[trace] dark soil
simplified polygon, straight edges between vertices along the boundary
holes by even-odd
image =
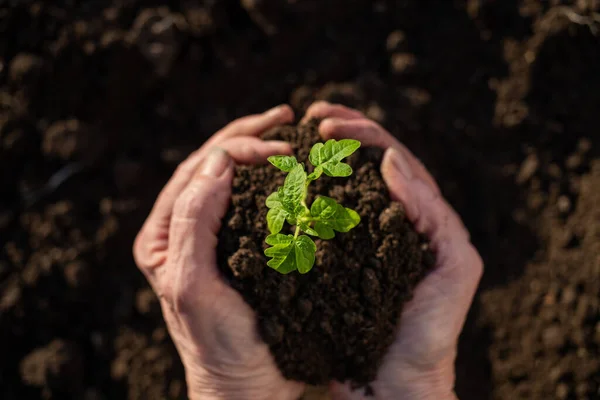
[[[219,253],[221,270],[256,312],[261,336],[270,347],[276,362],[286,378],[323,386],[332,380],[349,381],[356,387],[365,386],[374,379],[383,357],[393,340],[403,304],[411,299],[414,286],[433,267],[434,257],[427,244],[414,230],[407,218],[401,205],[390,201],[386,186],[379,172],[383,152],[378,149],[361,149],[347,161],[355,171],[350,178],[332,178],[324,176],[309,186],[308,205],[319,194],[328,196],[359,213],[362,222],[348,233],[339,233],[330,241],[316,240],[317,249],[315,265],[307,275],[295,273],[283,275],[266,266],[268,260],[262,253],[267,246],[263,241],[269,233],[266,224],[266,197],[283,184],[286,175],[271,165],[237,167],[231,205],[220,234]],[[284,127],[268,133],[265,138],[289,141],[298,160],[307,160],[312,145],[320,141],[316,122],[297,127]]]
[[[599,250],[600,69],[600,32],[594,18],[600,11],[597,0],[407,0],[197,1],[0,1],[0,399],[157,399],[186,397],[183,372],[160,315],[157,301],[133,262],[130,245],[158,193],[178,163],[229,120],[288,101],[300,114],[313,99],[329,99],[356,107],[383,124],[419,156],[438,181],[445,196],[463,218],[487,268],[461,339],[457,364],[457,391],[460,399],[600,399]]]

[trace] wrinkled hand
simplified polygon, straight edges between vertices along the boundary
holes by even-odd
[[[324,139],[352,138],[361,141],[364,146],[376,146],[386,149],[380,170],[393,198],[404,205],[408,216],[420,233],[427,235],[437,259],[435,267],[416,288],[413,298],[403,309],[396,339],[388,351],[373,387],[377,399],[430,399],[434,400],[454,399],[454,364],[459,336],[483,270],[481,258],[470,242],[468,233],[458,216],[442,197],[436,182],[410,151],[376,123],[368,119],[359,111],[323,102],[318,102],[311,105],[304,119],[319,118],[323,120],[318,128]],[[334,399],[362,399],[362,392],[352,392],[347,385],[333,383],[330,388]]]
[[[134,256],[137,264],[159,297],[162,310],[167,326],[185,367],[189,399],[297,399],[303,391],[303,384],[284,380],[277,368],[267,347],[258,336],[254,314],[238,293],[223,281],[217,268],[216,251],[218,232],[229,203],[235,163],[263,163],[269,155],[292,153],[288,143],[275,141],[262,141],[257,136],[271,127],[292,122],[294,117],[292,110],[287,106],[280,106],[263,114],[244,117],[233,122],[217,133],[178,167],[174,174],[159,196],[134,245]]]

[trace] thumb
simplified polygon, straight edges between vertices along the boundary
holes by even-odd
[[[175,202],[169,232],[169,248],[164,285],[172,288],[166,288],[166,295],[170,297],[173,305],[176,309],[189,306],[200,298],[210,297],[209,292],[216,288],[211,284],[218,280],[219,275],[216,265],[216,256],[217,236],[223,218],[227,210],[231,192],[231,184],[234,171],[234,162],[222,148],[214,148],[208,155],[187,186]]]
[[[196,221],[203,222],[196,227],[217,234],[220,222],[226,212],[231,194],[231,183],[233,175],[233,161],[226,151],[216,146],[211,150],[186,187],[176,200],[174,205],[169,237],[173,239],[173,243],[177,243],[175,235],[179,234],[176,228],[180,225],[187,225],[192,224]]]

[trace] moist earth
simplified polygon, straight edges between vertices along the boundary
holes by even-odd
[[[180,161],[230,120],[288,102],[300,116],[314,99],[326,99],[356,107],[388,129],[423,161],[437,180],[446,199],[460,214],[485,262],[485,272],[459,343],[456,389],[459,399],[598,399],[600,395],[599,339],[600,255],[598,243],[600,177],[597,164],[600,157],[600,55],[597,0],[432,0],[282,1],[270,0],[81,1],[0,1],[0,399],[186,399],[183,369],[163,323],[156,298],[133,262],[131,244],[158,193]]]
[[[284,275],[268,267],[264,240],[269,233],[266,222],[267,209],[264,199],[283,185],[285,174],[271,165],[237,166],[231,203],[220,233],[218,252],[220,269],[256,312],[259,332],[269,346],[277,364],[286,378],[316,385],[324,385],[331,381],[350,382],[355,387],[365,386],[374,379],[383,357],[394,338],[403,304],[411,299],[415,285],[433,267],[434,257],[426,241],[415,232],[400,203],[392,202],[379,171],[383,150],[363,148],[347,160],[355,172],[349,178],[332,178],[324,175],[309,186],[308,205],[319,195],[332,196],[338,203],[359,212],[361,223],[348,233],[337,233],[333,240],[315,240],[317,248],[315,264],[310,272],[303,275],[296,272]],[[313,145],[320,141],[317,121],[304,125],[276,129],[263,136],[267,139],[284,140],[292,144],[294,154],[300,162],[305,162]]]

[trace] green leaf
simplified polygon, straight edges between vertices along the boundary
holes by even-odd
[[[307,179],[310,181],[312,181],[316,180],[321,176],[323,172],[323,167],[321,166],[319,166],[315,168],[312,173],[308,175]]]
[[[296,263],[298,271],[302,274],[309,272],[312,268],[315,260],[316,246],[312,239],[309,236],[301,235],[296,239],[295,244],[295,249]]]
[[[283,156],[273,156],[268,159],[273,165],[288,173],[282,186],[276,192],[269,195],[265,201],[268,208],[267,221],[271,234],[264,240],[270,247],[263,253],[271,259],[266,264],[284,275],[297,269],[302,275],[308,272],[314,267],[316,248],[315,242],[307,235],[296,237],[300,231],[324,239],[335,238],[335,231],[347,232],[360,222],[360,216],[353,210],[344,207],[331,198],[322,196],[316,199],[309,211],[305,203],[308,183],[317,179],[322,175],[345,177],[352,174],[352,167],[341,161],[355,152],[361,145],[359,141],[347,139],[338,141],[334,140],[315,144],[311,150],[309,158],[315,170],[307,176],[304,164],[298,163],[295,157]],[[297,225],[296,235],[287,235],[279,233],[286,221],[291,225]]]
[[[290,225],[296,225],[297,221],[295,216],[289,215],[288,216],[286,219],[287,223]]]
[[[272,234],[268,236],[265,240],[266,243],[272,246],[282,245],[286,246],[288,245],[294,240],[293,235],[289,234],[290,235],[286,235],[278,233],[279,234]]]
[[[272,258],[267,263],[268,266],[274,269],[283,274],[286,274],[295,270],[296,270],[295,251],[294,252],[295,247],[292,239],[287,245],[281,244],[268,248],[263,252],[266,256]]]
[[[266,205],[269,209],[276,208],[281,208],[283,207],[281,201],[279,197],[279,193],[278,192],[274,192],[269,195],[266,200]]]
[[[314,226],[314,230],[318,233],[318,237],[326,240],[331,239],[335,237],[335,233],[333,229],[321,222],[316,222]]]
[[[347,232],[356,226],[360,221],[360,216],[353,210],[344,207],[337,203],[334,199],[320,195],[313,203],[311,207],[311,215],[316,221],[339,232]],[[330,232],[323,232],[326,234]],[[321,226],[318,227],[322,230]]]
[[[272,258],[266,264],[284,275],[297,269],[302,274],[306,273],[312,269],[315,260],[316,246],[314,242],[308,236],[302,235],[295,239],[290,235],[270,235],[268,238],[270,242],[277,243],[273,247],[267,248],[264,253],[267,256]]]
[[[328,163],[322,167],[325,174],[331,177],[347,177],[351,175],[353,171],[351,167],[345,163],[339,162],[334,164]]]
[[[273,208],[268,211],[267,216],[267,220],[269,231],[273,234],[279,233],[282,229],[284,223],[289,213],[282,208]]]
[[[310,227],[308,223],[306,222],[299,222],[298,225],[302,231],[310,235],[315,236],[319,236],[318,232]]]
[[[281,170],[285,172],[290,172],[298,163],[295,157],[289,156],[277,155],[279,156],[272,156],[268,157],[268,161],[273,165]]]
[[[305,207],[302,203],[306,195],[306,185],[307,175],[302,164],[297,164],[286,177],[282,190],[279,196],[283,206],[283,209],[293,216],[301,215],[305,211]]]
[[[309,154],[309,160],[312,165],[316,167],[322,164],[322,163],[327,160],[322,160],[321,152],[325,144],[321,143],[316,143],[311,149],[310,153]]]
[[[320,167],[329,176],[337,176],[344,177],[349,176],[352,172],[351,166],[340,162],[355,152],[361,145],[360,141],[349,139],[343,139],[339,141],[331,139],[324,144],[319,142],[313,146],[309,155],[309,160],[316,170],[311,175],[311,180],[317,179],[321,173],[318,169]]]

